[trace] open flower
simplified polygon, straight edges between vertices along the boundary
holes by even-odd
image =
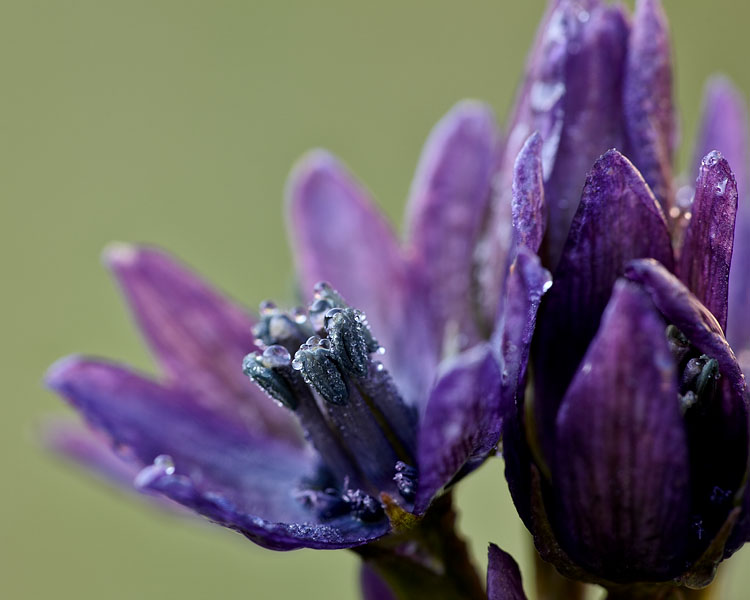
[[[541,139],[531,138],[526,159],[529,181],[519,172],[516,226],[524,228],[511,270],[504,261],[508,293],[496,295],[500,304],[486,328],[476,317],[471,265],[482,228],[496,156],[496,133],[490,110],[475,102],[464,102],[455,107],[436,127],[426,145],[410,195],[407,242],[399,243],[364,191],[334,158],[320,150],[304,158],[292,173],[287,190],[289,225],[302,289],[314,291],[305,307],[285,310],[264,302],[256,319],[158,249],[116,244],[105,256],[163,373],[158,381],[107,361],[78,357],[65,358],[50,369],[46,381],[81,413],[98,437],[68,432],[57,437],[59,449],[121,480],[131,472],[139,489],[168,498],[271,549],[358,547],[388,535],[415,530],[440,492],[482,463],[498,443],[501,425],[501,394],[512,397],[524,370],[536,308],[550,278],[533,251],[539,246],[542,207],[520,195],[539,193]],[[477,580],[453,581],[455,597],[471,597],[483,592]],[[105,444],[115,450],[121,461],[114,461]]]
[[[724,332],[743,350],[750,341],[740,299],[730,302],[729,285],[747,299],[747,238],[739,242],[750,216],[747,205],[737,208],[747,162],[743,108],[724,82],[711,84],[698,151],[702,154],[694,186],[680,188],[671,175],[676,122],[672,106],[669,44],[665,18],[657,0],[640,0],[631,25],[620,8],[598,3],[553,2],[539,33],[520,100],[518,127],[531,123],[548,134],[544,153],[544,195],[549,209],[549,230],[542,246],[546,263],[554,269],[554,282],[541,307],[532,348],[533,394],[516,397],[515,416],[504,422],[506,474],[517,509],[534,536],[538,551],[567,575],[632,593],[628,585],[661,582],[700,588],[711,581],[717,563],[737,549],[748,536],[747,517],[742,512],[748,461],[748,397],[744,377]],[[579,203],[577,196],[589,148],[619,147],[602,155],[587,173]],[[737,179],[717,148],[726,153],[741,172]],[[733,259],[736,215],[738,241]]]

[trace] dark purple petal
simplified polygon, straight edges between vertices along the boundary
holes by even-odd
[[[536,130],[544,140],[541,153],[549,218],[544,253],[544,264],[554,266],[557,262],[579,199],[586,173],[595,159],[609,148],[622,146],[621,89],[628,25],[620,7],[609,7],[598,1],[576,2],[572,0],[552,1],[540,28],[526,68],[526,75],[507,129],[508,134],[498,172],[489,227],[480,261],[480,284],[482,288],[482,307],[490,320],[494,319],[499,291],[497,272],[504,271],[512,239],[510,230],[513,168],[517,156],[527,138]]]
[[[454,358],[447,364],[430,397],[419,432],[417,458],[419,478],[415,507],[419,514],[425,510],[436,493],[458,474],[462,475],[480,464],[492,450],[499,440],[501,426],[499,408],[501,375],[499,366],[488,344],[473,348]]]
[[[449,335],[459,335],[458,346],[461,350],[477,341],[479,336],[474,318],[471,298],[473,254],[489,197],[496,142],[494,117],[490,108],[478,102],[464,101],[455,106],[434,128],[427,141],[412,185],[407,216],[407,252],[411,264],[424,278],[428,304],[435,329]]]
[[[560,407],[557,419],[557,452],[553,480],[560,506],[558,526],[569,554],[593,573],[615,581],[673,577],[681,572],[689,526],[690,469],[685,428],[679,408],[676,367],[664,335],[665,325],[646,294],[630,282],[620,281],[615,286],[612,298],[602,318],[601,325]]]
[[[494,544],[490,544],[488,551],[487,596],[488,600],[526,600],[526,596],[523,590],[521,574],[517,564],[513,558]]]
[[[674,149],[676,142],[676,119],[672,95],[672,76],[671,53],[667,19],[659,0],[638,0],[629,42],[625,74],[623,111],[625,119],[627,138],[626,153],[643,175],[667,214],[674,203],[674,192],[672,180],[672,165]]]
[[[675,325],[701,353],[717,360],[721,377],[718,390],[694,416],[689,410],[686,415],[693,471],[692,493],[694,508],[701,521],[699,530],[702,544],[714,537],[723,524],[731,507],[730,498],[739,491],[746,474],[748,461],[748,397],[745,379],[716,319],[680,281],[655,261],[641,260],[632,263],[626,271],[627,277],[641,284],[651,297],[655,305],[668,321]]]
[[[722,329],[726,330],[727,320],[729,275],[732,255],[738,196],[735,178],[727,162],[718,151],[712,151],[704,157],[695,186],[695,196],[691,209],[692,216],[686,229],[677,268],[680,278],[699,300],[713,313]]]
[[[253,321],[243,309],[217,292],[205,282],[167,254],[154,248],[117,244],[109,247],[104,255],[104,261],[114,274],[146,340],[164,371],[170,386],[185,391],[200,404],[229,418],[240,419],[253,431],[284,437],[297,444],[301,439],[291,416],[272,402],[242,374],[242,359],[247,353],[256,349],[252,332]]]
[[[575,371],[599,325],[599,320],[611,294],[612,286],[630,260],[642,257],[654,257],[671,267],[673,263],[671,242],[665,218],[658,203],[640,174],[624,156],[614,150],[608,152],[596,162],[586,182],[579,207],[571,227],[570,234],[554,278],[554,283],[541,310],[535,341],[536,389],[535,410],[536,424],[544,451],[549,452],[557,407]]]
[[[423,402],[432,379],[439,354],[439,341],[433,338],[429,316],[423,308],[424,297],[423,280],[409,270],[393,233],[364,190],[335,158],[322,151],[315,151],[302,159],[290,176],[287,188],[289,229],[302,290],[312,290],[317,281],[326,281],[339,291],[349,304],[365,312],[374,334],[387,352],[383,360],[407,401],[412,404]]]
[[[530,456],[524,429],[524,393],[530,345],[536,322],[536,314],[543,295],[549,288],[552,282],[549,272],[541,266],[539,258],[522,246],[507,280],[507,290],[504,304],[500,311],[500,317],[492,340],[493,346],[502,358],[503,381],[501,389],[501,409],[503,449],[505,464],[505,473],[514,502],[524,523],[531,525],[528,503],[530,482],[529,478]]]
[[[673,275],[662,265],[655,260],[636,260],[628,265],[625,274],[628,278],[641,284],[650,295],[655,304],[668,321],[672,323],[703,353],[717,360],[722,373],[728,380],[736,394],[745,395],[745,379],[734,354],[724,336],[720,325],[710,311]]]
[[[750,170],[750,141],[748,137],[748,119],[745,99],[727,78],[715,77],[708,83],[705,94],[701,127],[696,145],[695,172],[700,168],[703,156],[714,149],[720,151],[733,168],[739,196],[735,229],[733,258],[729,284],[729,316],[726,332],[732,347],[739,350],[750,346],[750,319],[745,318],[747,308],[750,304],[750,199],[748,181]]]
[[[546,228],[546,210],[542,164],[542,138],[538,133],[534,133],[526,142],[519,153],[515,162],[512,189],[512,208],[513,228],[519,244],[525,246],[535,253],[539,251]]]
[[[363,564],[360,568],[360,585],[363,600],[396,600],[396,597],[382,578],[371,568],[367,564]]]
[[[167,389],[115,365],[74,357],[56,363],[47,374],[47,384],[67,399],[84,417],[90,426],[108,436],[113,447],[144,467],[135,481],[140,489],[160,493],[220,524],[240,531],[261,545],[278,549],[302,547],[348,547],[384,534],[388,523],[364,524],[347,515],[321,524],[317,515],[306,508],[295,495],[302,479],[314,472],[314,456],[273,439],[252,436],[244,427],[192,402],[183,392]]]

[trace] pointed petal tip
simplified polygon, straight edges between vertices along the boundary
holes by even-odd
[[[285,189],[285,196],[288,202],[293,202],[301,196],[300,191],[321,176],[336,176],[344,167],[338,158],[330,152],[322,148],[314,148],[304,153],[293,165],[287,178]]]
[[[63,357],[57,360],[48,368],[43,377],[43,382],[46,388],[59,393],[63,393],[70,382],[73,374],[79,367],[85,363],[84,357],[78,354],[74,354]]]
[[[132,265],[137,261],[140,248],[134,244],[124,242],[114,241],[106,245],[101,254],[101,262],[107,267],[114,270],[120,267],[127,267]]]

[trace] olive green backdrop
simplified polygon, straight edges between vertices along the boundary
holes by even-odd
[[[324,146],[341,156],[374,192],[387,215],[398,223],[420,147],[431,126],[456,100],[472,96],[490,101],[501,117],[507,112],[543,3],[496,1],[226,1],[5,1],[0,2],[0,189],[2,411],[0,421],[0,596],[4,598],[149,599],[356,598],[356,560],[346,552],[299,551],[285,554],[264,551],[235,534],[161,514],[43,452],[35,439],[35,429],[46,414],[66,410],[39,382],[50,361],[74,351],[111,356],[151,370],[150,362],[97,255],[109,240],[149,241],[170,249],[250,306],[265,298],[291,299],[292,277],[282,217],[282,189],[290,164],[309,147]],[[747,8],[735,0],[666,0],[672,23],[678,70],[677,94],[683,117],[685,143],[692,140],[704,77],[718,69],[730,74],[744,91],[749,92]],[[527,565],[524,535],[506,494],[501,461],[494,459],[459,489],[463,529],[472,537],[482,569],[487,541],[498,542]],[[724,597],[741,598],[741,585],[750,583],[750,551],[741,553],[726,574],[733,588]]]

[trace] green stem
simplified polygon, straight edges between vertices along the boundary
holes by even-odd
[[[354,549],[357,554],[386,581],[399,600],[433,600],[437,598],[444,600],[486,600],[483,582],[477,572],[465,541],[456,531],[456,515],[450,494],[446,494],[432,505],[426,516],[409,528],[393,534],[383,541]]]

